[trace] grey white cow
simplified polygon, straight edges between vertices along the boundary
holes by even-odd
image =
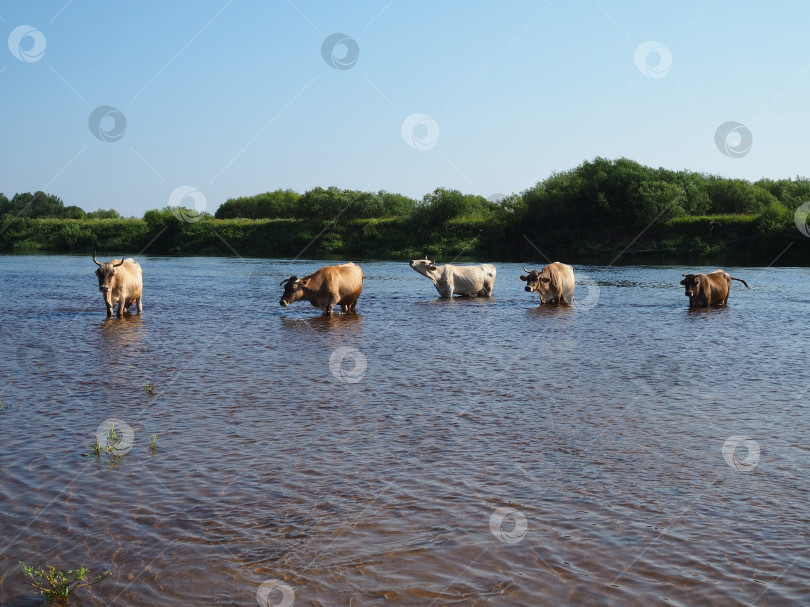
[[[410,260],[410,266],[416,271],[431,280],[442,298],[452,298],[453,295],[490,297],[496,276],[496,267],[491,264],[483,264],[475,266],[458,266],[449,264],[437,265],[428,259]]]

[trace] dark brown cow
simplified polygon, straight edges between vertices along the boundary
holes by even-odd
[[[99,291],[102,292],[107,311],[107,316],[111,316],[113,308],[118,303],[117,315],[122,315],[127,308],[136,303],[138,313],[142,312],[142,267],[131,258],[127,259],[114,260],[104,263],[97,262],[94,251],[93,260],[100,267],[96,270],[99,286]]]
[[[732,277],[721,268],[710,273],[682,274],[685,278],[679,283],[685,287],[685,295],[689,297],[689,307],[707,307],[713,305],[726,305],[730,289],[731,280],[741,281],[749,290],[750,288],[744,280]]]
[[[558,262],[554,262],[544,267],[541,271],[534,270],[530,271],[523,266],[528,275],[521,275],[519,279],[527,283],[524,291],[531,292],[536,292],[540,295],[541,303],[563,303],[572,304],[575,279],[572,266]]]
[[[344,312],[355,312],[356,303],[362,291],[363,274],[360,266],[350,262],[337,266],[325,266],[314,273],[299,279],[294,275],[280,283],[285,286],[284,293],[280,300],[280,305],[285,306],[302,299],[308,301],[314,306],[323,310],[325,314],[331,314],[333,307],[339,304]]]

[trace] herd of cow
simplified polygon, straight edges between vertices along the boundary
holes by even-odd
[[[305,300],[329,315],[338,304],[344,312],[355,312],[356,304],[362,290],[363,276],[361,267],[351,262],[341,265],[324,267],[302,278],[293,276],[281,282],[285,289],[279,303],[285,307],[296,301]],[[497,269],[491,263],[474,266],[438,265],[428,259],[410,260],[410,267],[432,281],[441,298],[451,298],[455,295],[466,297],[474,296],[491,297]],[[118,305],[117,314],[120,315],[132,305],[137,305],[138,314],[142,311],[142,268],[134,259],[117,259],[104,263],[97,262],[94,252],[93,261],[99,266],[96,273],[108,316],[112,315],[113,308]],[[523,268],[526,273],[518,278],[526,283],[525,291],[538,293],[542,304],[572,304],[575,281],[573,266],[554,261],[538,271]],[[706,307],[714,305],[726,305],[732,280],[738,280],[750,289],[744,280],[732,277],[725,270],[718,269],[711,273],[683,274],[682,282],[691,307]]]

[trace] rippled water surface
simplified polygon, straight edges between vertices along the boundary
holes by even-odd
[[[401,262],[361,262],[366,277],[356,316],[324,317],[306,302],[280,308],[281,279],[314,271],[324,262],[144,257],[144,313],[107,320],[90,258],[63,256],[0,256],[0,405],[0,604],[20,606],[37,604],[17,562],[113,572],[101,584],[78,591],[73,605],[586,605],[810,605],[808,546],[810,443],[807,352],[810,269],[730,268],[753,288],[734,283],[727,309],[688,311],[679,280],[688,267],[577,267],[577,307],[540,307],[537,295],[523,292],[520,264],[499,264],[493,299],[439,300],[432,285]],[[112,419],[135,436],[129,452],[86,456],[100,423]]]

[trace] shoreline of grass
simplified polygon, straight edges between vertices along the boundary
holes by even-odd
[[[204,218],[194,223],[184,223],[170,214],[163,214],[158,222],[135,219],[13,219],[0,236],[0,253],[57,253],[134,255],[143,250],[147,254],[259,257],[355,258],[405,260],[427,256],[448,262],[454,259],[544,262],[537,249],[554,259],[575,263],[603,264],[713,264],[767,266],[781,253],[776,265],[810,266],[810,239],[784,229],[762,231],[762,215],[729,215],[681,216],[654,223],[638,239],[639,230],[562,228],[523,232],[519,226],[502,221],[488,221],[480,217],[457,217],[435,226],[406,217],[321,221],[297,219],[222,219]]]

